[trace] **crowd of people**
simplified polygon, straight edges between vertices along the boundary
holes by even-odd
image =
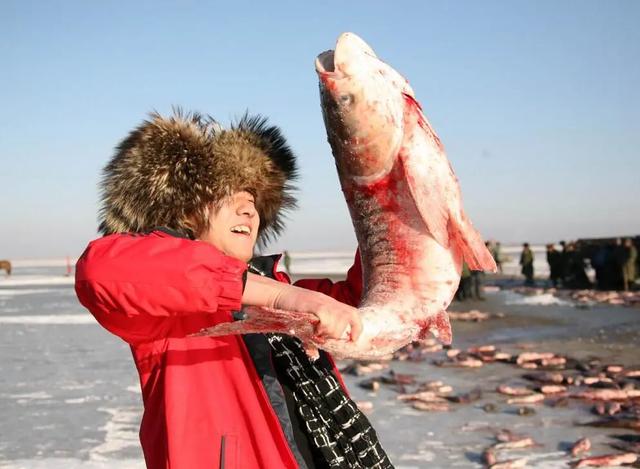
[[[561,250],[557,250],[555,244],[546,244],[546,259],[549,266],[549,281],[552,286],[573,289],[581,289],[596,288],[600,290],[622,290],[626,291],[633,289],[638,270],[637,265],[638,259],[636,246],[631,238],[622,239],[618,237],[614,240],[581,240],[569,242],[560,241]],[[528,244],[524,242],[520,260],[521,272],[525,278],[525,285],[534,285],[534,255]],[[590,266],[595,272],[595,285],[589,278],[586,271]]]
[[[638,248],[633,239],[629,238],[622,239],[617,237],[615,241],[597,245],[586,251],[591,266],[595,272],[596,285],[598,289],[605,290],[623,290],[627,291],[634,288],[635,281],[638,275]]]
[[[559,248],[553,243],[546,245],[546,258],[549,268],[549,276],[545,283],[555,288],[577,289],[620,290],[628,291],[637,288],[635,282],[640,272],[637,241],[631,238],[580,240],[567,242],[559,241]],[[463,263],[460,283],[455,300],[483,300],[484,273],[470,270],[467,264]],[[529,243],[524,242],[519,259],[520,272],[524,277],[524,286],[535,286],[535,254]],[[502,267],[505,259],[501,252],[501,242],[486,242],[487,246],[495,259],[499,274],[503,273]],[[587,273],[590,268],[594,270],[593,282]]]

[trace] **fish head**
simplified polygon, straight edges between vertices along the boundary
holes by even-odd
[[[329,142],[332,148],[338,170],[342,178],[349,177],[356,181],[372,182],[387,174],[391,169],[403,140],[404,93],[414,95],[405,79],[391,67],[379,59],[371,48],[363,40],[353,33],[344,33],[339,37],[335,50],[324,51],[316,58],[316,70],[319,77],[322,109]]]

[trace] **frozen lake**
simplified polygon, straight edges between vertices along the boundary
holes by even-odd
[[[144,468],[137,435],[142,406],[136,372],[127,344],[102,329],[76,301],[71,280],[60,266],[27,266],[16,268],[13,277],[0,280],[0,467],[50,469]],[[391,362],[395,371],[414,374],[418,380],[441,380],[459,394],[480,386],[484,394],[479,401],[466,405],[453,405],[449,413],[424,413],[396,400],[397,392],[385,386],[375,393],[359,388],[356,383],[367,377],[345,376],[354,400],[372,401],[373,409],[367,413],[397,468],[416,468],[483,467],[480,458],[481,450],[494,442],[493,435],[497,429],[506,428],[531,435],[541,446],[532,449],[509,452],[512,457],[527,456],[527,467],[545,468],[566,467],[568,460],[562,444],[589,435],[594,445],[592,455],[613,451],[606,446],[607,434],[624,431],[577,427],[573,423],[593,418],[588,411],[590,405],[578,401],[562,409],[539,404],[534,415],[524,417],[517,414],[516,407],[505,404],[506,398],[493,392],[497,385],[506,382],[522,384],[523,370],[511,365],[491,364],[478,369],[444,368],[435,366],[430,357],[422,362]],[[472,308],[505,313],[505,317],[480,323],[454,323],[454,347],[462,348],[489,343],[508,351],[517,351],[525,341],[536,349],[566,354],[579,358],[598,356],[605,362],[639,366],[637,354],[640,315],[637,309],[603,306],[580,309],[567,302],[556,302],[542,295],[530,299],[506,290],[488,294],[487,302],[453,304],[450,309],[460,311]],[[485,404],[495,404],[497,411],[489,414],[482,409]],[[442,358],[444,352],[436,352],[432,359]]]

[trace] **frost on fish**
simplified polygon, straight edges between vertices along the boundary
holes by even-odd
[[[373,359],[388,355],[412,341],[432,333],[446,344],[451,342],[451,329],[446,311],[458,287],[463,259],[474,270],[496,271],[496,265],[480,236],[464,213],[458,181],[446,156],[443,145],[425,117],[412,89],[405,78],[377,57],[373,50],[355,34],[345,33],[339,37],[335,50],[323,52],[316,60],[316,70],[319,76],[322,111],[340,182],[351,216],[361,253],[364,285],[363,297],[359,308],[364,330],[356,343],[346,339],[319,341],[313,334],[313,327],[301,327],[300,322],[312,323],[306,315],[277,312],[262,308],[252,308],[248,320],[222,325],[206,330],[206,334],[261,332],[293,333],[307,343],[323,349],[339,357]]]

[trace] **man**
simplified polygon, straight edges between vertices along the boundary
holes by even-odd
[[[497,267],[499,273],[503,273],[501,258],[501,243],[498,241],[496,241],[491,252]]]
[[[525,276],[525,280],[524,284],[527,286],[534,286],[534,265],[533,267],[534,259],[534,254],[530,248],[528,243],[523,243],[523,250],[520,257],[521,273]]]
[[[484,278],[485,272],[475,270],[470,272],[471,277],[472,291],[473,299],[478,300],[485,301],[484,292]],[[491,247],[489,242],[485,242],[485,245],[490,252]]]
[[[294,206],[291,182],[296,176],[295,158],[278,129],[267,125],[264,119],[246,117],[231,130],[223,130],[214,121],[179,113],[167,119],[155,114],[122,141],[103,176],[100,231],[106,236],[91,243],[76,266],[76,290],[79,299],[105,328],[129,343],[140,378],[145,408],[139,433],[148,469],[261,468],[392,467],[368,421],[348,397],[331,357],[322,353],[316,362],[309,361],[298,339],[272,334],[250,334],[243,336],[193,337],[201,329],[242,317],[241,305],[263,306],[317,315],[316,335],[336,339],[350,330],[350,340],[355,340],[362,330],[356,306],[361,296],[361,270],[358,256],[345,281],[309,280],[298,283],[311,290],[290,285],[285,275],[277,271],[277,256],[252,258],[255,246],[282,231],[282,212]]]
[[[624,291],[628,291],[631,288],[635,281],[636,275],[637,249],[635,247],[631,238],[626,238],[624,242],[625,254],[625,262],[622,269],[623,277],[623,287]]]
[[[570,260],[572,256],[568,249],[567,243],[563,239],[559,243],[561,248],[560,255],[560,273],[562,286],[565,288],[569,288],[570,266]]]
[[[461,271],[461,275],[460,282],[458,288],[456,292],[456,299],[459,301],[463,301],[471,299],[472,294],[471,273],[467,263],[463,261]]]
[[[547,244],[546,249],[546,255],[550,273],[549,279],[553,287],[558,288],[561,278],[562,261],[560,252],[556,250],[554,244]]]
[[[570,276],[569,283],[571,287],[579,289],[589,289],[592,285],[586,273],[584,250],[584,246],[578,241],[570,243],[571,252],[572,256],[570,260]]]
[[[619,289],[626,290],[625,273],[625,266],[629,259],[630,251],[625,247],[623,243],[622,238],[616,238],[615,243],[615,247],[613,253],[614,260],[615,264],[615,290],[621,290]]]

